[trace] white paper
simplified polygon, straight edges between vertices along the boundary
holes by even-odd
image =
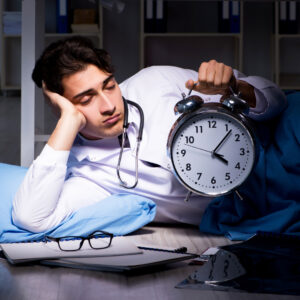
[[[104,256],[109,256],[124,255],[142,253],[142,250],[138,248],[135,244],[125,237],[114,237],[111,246],[107,248],[103,249],[92,249],[89,245],[88,241],[86,239],[81,249],[77,251],[61,251],[58,246],[57,242],[38,242],[16,243],[6,243],[0,244],[0,246],[11,263],[15,263],[33,260],[38,260],[50,258],[73,257],[81,257]],[[72,244],[72,241],[67,242]]]

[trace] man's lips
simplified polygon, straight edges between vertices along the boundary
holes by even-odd
[[[106,124],[113,124],[119,121],[120,119],[120,114],[118,114],[116,115],[106,119],[103,123]]]

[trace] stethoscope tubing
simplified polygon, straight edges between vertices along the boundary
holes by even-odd
[[[131,189],[135,188],[138,183],[138,156],[139,152],[140,144],[142,140],[144,125],[144,114],[142,109],[140,105],[130,100],[126,100],[123,96],[124,110],[124,119],[122,137],[121,141],[121,145],[118,162],[116,172],[117,170],[117,175],[121,186],[125,187],[123,188]],[[135,149],[135,179],[134,184],[130,185],[125,181],[122,179],[121,172],[120,173],[122,159],[125,143],[127,132],[128,126],[129,128],[128,115],[128,104],[133,106],[136,107],[139,113],[140,117],[140,121],[138,133],[136,146]]]

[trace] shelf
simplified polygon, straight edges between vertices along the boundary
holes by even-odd
[[[300,34],[278,34],[278,38],[281,39],[287,38],[290,39],[298,39],[300,38]]]
[[[221,7],[218,0],[210,1],[165,1],[165,5],[162,13],[163,19],[156,19],[157,8],[154,8],[152,16],[153,20],[147,17],[146,10],[146,4],[145,0],[140,0],[141,5],[140,10],[141,25],[140,32],[140,68],[155,65],[174,65],[185,68],[196,69],[201,61],[207,61],[214,58],[242,71],[243,67],[243,3],[239,3],[239,17],[235,18],[234,23],[224,22],[220,18]]]
[[[294,74],[282,73],[284,74],[280,74],[279,79],[279,84],[282,89],[294,89],[299,90],[300,88],[300,74]]]
[[[46,39],[48,37],[66,37],[78,35],[91,36],[96,36],[96,37],[100,35],[100,31],[98,32],[89,32],[71,33],[46,33],[45,35]],[[20,38],[21,36],[21,34],[3,34],[3,38]]]
[[[242,34],[238,33],[192,33],[186,32],[188,33],[144,33],[143,37],[229,37],[240,38]]]
[[[48,37],[68,37],[80,35],[87,36],[92,36],[99,37],[100,33],[101,32],[95,32],[91,33],[87,32],[81,32],[79,33],[46,33],[45,35],[46,39]]]
[[[8,31],[4,32],[3,19],[3,12],[6,11],[22,13],[21,9],[22,9],[21,1],[17,0],[4,0],[0,2],[0,52],[0,90],[20,90],[21,80],[21,42],[22,34],[18,31]],[[86,28],[87,32],[76,32],[60,33],[56,32],[56,0],[50,0],[45,2],[45,24],[44,45],[45,47],[56,40],[78,35],[89,37],[98,48],[102,48],[103,40],[103,33],[102,35],[103,27],[102,6],[96,3],[92,4],[86,3],[79,3],[85,1],[74,0],[70,1],[70,15],[74,9],[81,8],[89,8],[97,10],[98,17],[97,21],[98,27],[98,31]],[[17,34],[12,34],[9,32],[14,32]]]
[[[43,134],[35,134],[35,142],[47,142],[49,140],[50,136],[51,135]]]
[[[17,85],[8,85],[4,86],[3,90],[21,90],[21,86]]]
[[[3,34],[3,38],[20,38],[21,36],[21,34]]]

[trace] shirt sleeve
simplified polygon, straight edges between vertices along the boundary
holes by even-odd
[[[287,105],[287,101],[285,96],[283,92],[276,84],[271,81],[259,76],[247,76],[236,70],[234,70],[235,77],[239,80],[244,81],[253,86],[256,98],[256,105],[254,108],[250,108],[249,113],[249,117],[257,121],[262,121],[270,119],[275,117],[281,113],[285,109]]]
[[[13,203],[12,215],[13,221],[16,226],[20,227],[32,232],[42,232],[52,228],[58,225],[80,207],[89,205],[99,199],[97,185],[83,178],[71,178],[66,181],[67,167],[67,163],[69,155],[69,151],[57,151],[46,145],[41,153],[35,161],[31,165],[20,187],[15,196]]]

